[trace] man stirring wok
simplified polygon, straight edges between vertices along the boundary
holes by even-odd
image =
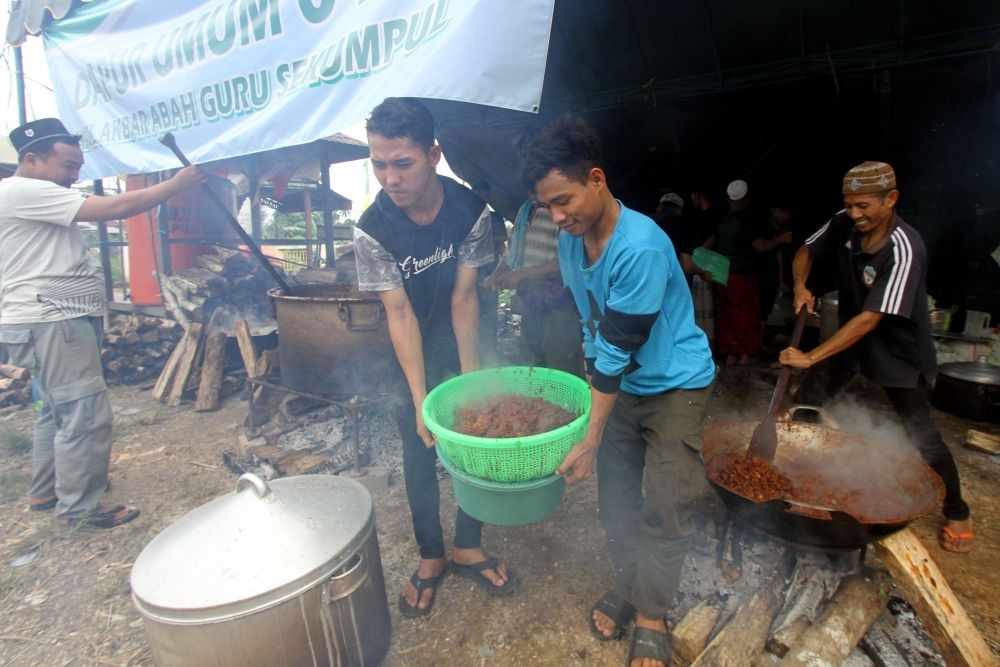
[[[942,510],[946,520],[938,538],[942,549],[966,553],[972,549],[973,535],[969,507],[962,499],[959,475],[952,455],[931,418],[927,393],[936,376],[936,357],[931,337],[926,289],[927,255],[921,236],[894,212],[899,196],[894,169],[882,162],[865,162],[849,170],[843,180],[844,208],[812,235],[796,253],[793,263],[795,313],[806,307],[811,313],[816,299],[806,285],[815,258],[837,260],[840,328],[832,337],[808,353],[789,347],[780,353],[781,364],[806,369],[821,365],[807,374],[795,397],[797,403],[820,405],[848,383],[857,371],[884,389],[911,440],[930,467],[943,479],[946,493]]]

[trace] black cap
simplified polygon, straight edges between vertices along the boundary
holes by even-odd
[[[43,118],[31,121],[12,130],[8,136],[19,156],[23,156],[31,146],[43,140],[55,138],[70,138],[78,136],[69,132],[60,120],[55,118]]]

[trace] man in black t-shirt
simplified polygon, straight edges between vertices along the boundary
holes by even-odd
[[[838,269],[840,329],[829,339],[808,353],[790,347],[780,354],[781,364],[807,369],[827,359],[821,374],[808,373],[795,397],[796,403],[820,404],[846,385],[857,370],[884,390],[910,438],[928,464],[942,478],[946,490],[943,511],[946,520],[938,539],[943,549],[962,553],[972,549],[973,534],[969,508],[962,498],[958,471],[951,453],[931,418],[927,393],[936,376],[936,358],[930,331],[926,286],[927,256],[920,234],[894,213],[899,194],[893,169],[883,162],[866,162],[848,171],[843,182],[844,210],[836,214],[798,249],[793,262],[795,313],[806,307],[811,313],[816,299],[806,285],[814,258],[836,257]]]
[[[388,98],[373,110],[366,126],[373,170],[382,189],[361,217],[354,236],[360,290],[377,291],[386,312],[390,338],[409,390],[398,405],[396,419],[403,445],[404,477],[416,539],[420,549],[420,563],[397,603],[403,616],[424,616],[431,612],[437,589],[448,567],[442,533],[434,440],[422,420],[421,409],[428,390],[449,377],[478,369],[479,301],[477,291],[477,269],[494,261],[489,210],[479,197],[455,181],[435,174],[442,150],[434,142],[434,119],[424,105],[409,98]],[[482,523],[458,509],[450,570],[473,579],[493,595],[513,593],[516,582],[512,572],[486,554],[480,546]]]

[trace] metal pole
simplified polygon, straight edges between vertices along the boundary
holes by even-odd
[[[22,125],[27,123],[26,112],[24,80],[23,59],[20,46],[14,46],[15,82],[19,124]]]
[[[112,271],[109,252],[109,239],[106,220],[97,223],[100,245],[99,250],[101,263],[104,275],[105,290],[106,298],[109,303],[114,300],[114,296]],[[102,180],[98,179],[93,181],[94,192],[98,196],[104,196],[105,194]]]

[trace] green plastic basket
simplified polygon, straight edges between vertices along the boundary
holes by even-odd
[[[445,381],[429,393],[423,404],[422,414],[425,425],[437,437],[438,445],[458,470],[478,478],[504,483],[526,482],[552,475],[573,446],[582,440],[585,434],[590,410],[590,387],[584,380],[565,372],[539,367],[506,367],[467,373]],[[453,431],[456,409],[471,402],[494,397],[500,393],[541,398],[579,416],[570,423],[552,431],[518,438],[489,438],[467,435]]]
[[[470,516],[491,525],[512,526],[534,523],[545,519],[558,507],[564,495],[565,483],[561,476],[553,475],[533,481],[516,483],[502,483],[483,480],[458,470],[442,448],[438,453],[442,465],[450,475],[456,503]]]

